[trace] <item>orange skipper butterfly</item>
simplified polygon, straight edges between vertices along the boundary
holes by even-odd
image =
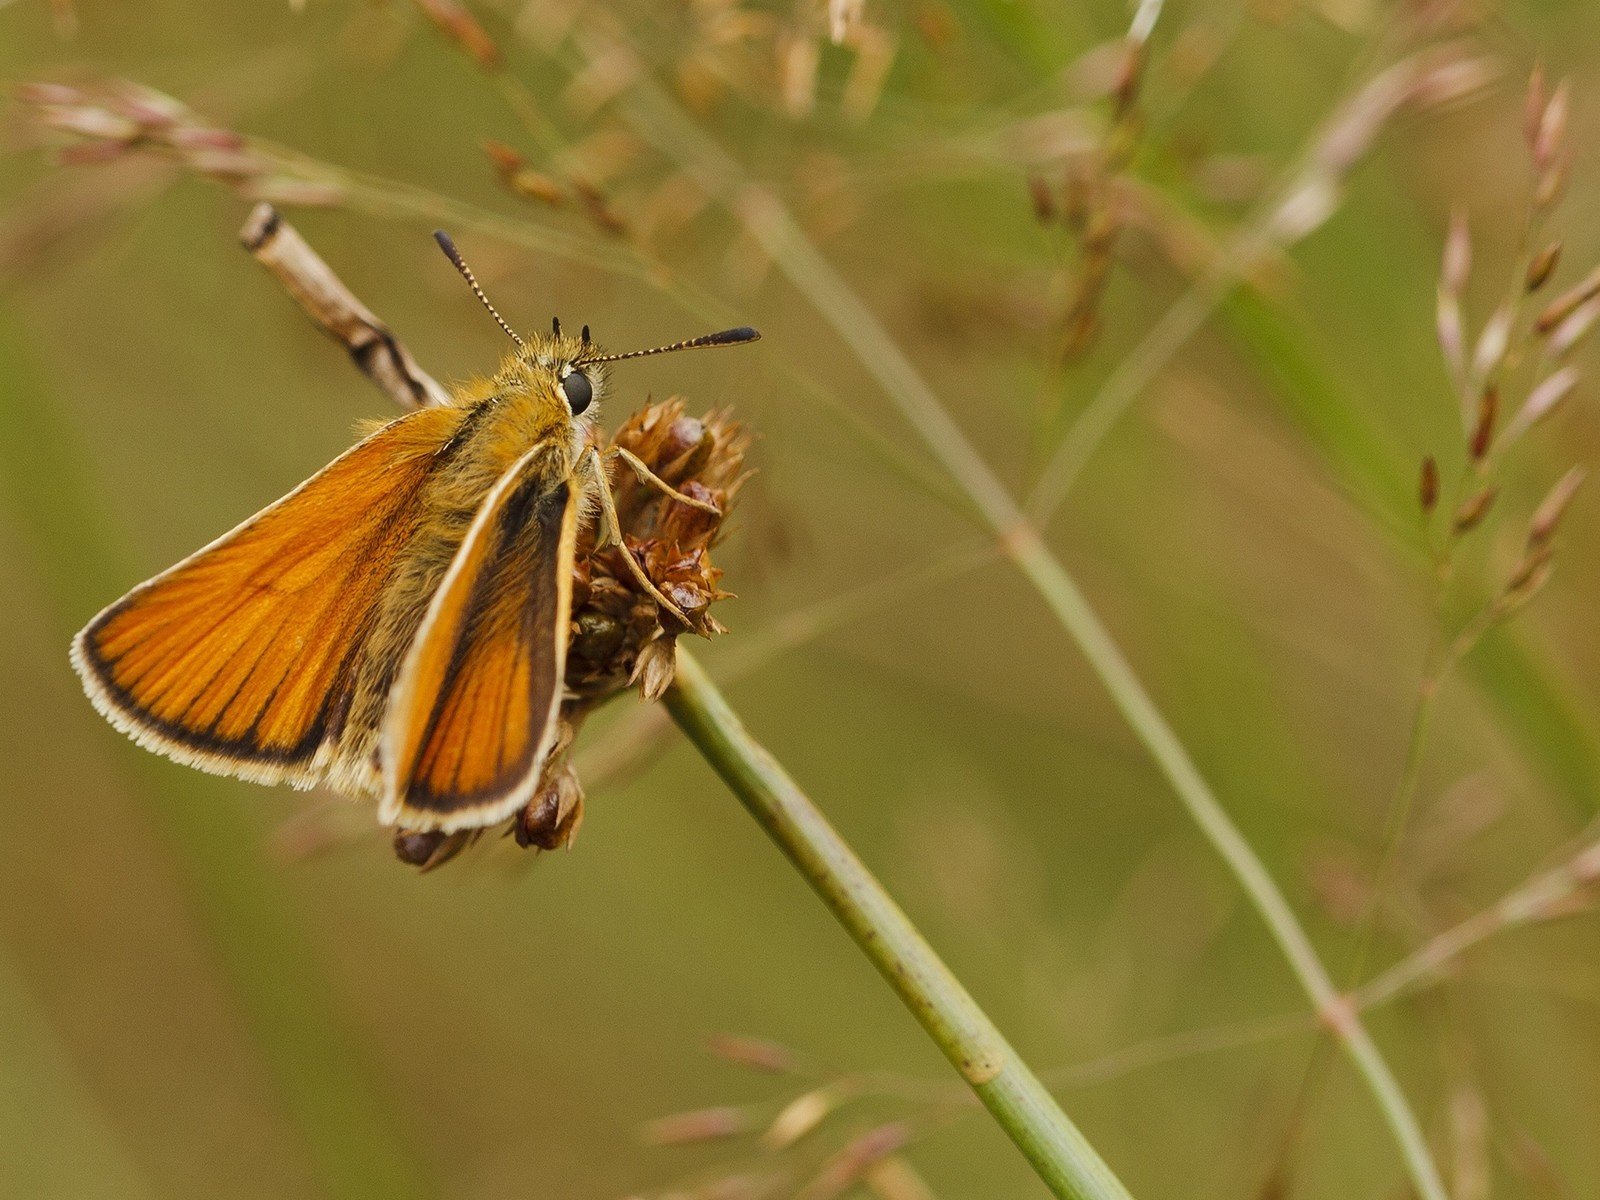
[[[438,233],[439,244],[516,346],[492,378],[455,391],[449,404],[410,413],[381,425],[285,497],[100,612],[73,641],[72,660],[94,705],[112,724],[146,747],[211,773],[378,797],[381,822],[417,831],[467,831],[505,822],[530,800],[557,737],[571,615],[575,548],[580,524],[598,519],[601,538],[622,544],[604,461],[592,434],[610,363],[646,355],[753,341],[759,333],[743,327],[648,350],[606,355],[583,333],[519,336],[490,304],[447,235]],[[716,512],[708,503],[677,492],[624,449],[614,449],[641,478],[677,502]],[[621,557],[642,588],[667,612],[682,617],[624,548]]]

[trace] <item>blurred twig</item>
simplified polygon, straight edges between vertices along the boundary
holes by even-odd
[[[418,366],[393,333],[347,290],[328,266],[270,204],[263,202],[254,209],[240,234],[244,247],[268,269],[320,328],[345,348],[358,368],[402,407],[411,408],[448,403],[448,392]]]

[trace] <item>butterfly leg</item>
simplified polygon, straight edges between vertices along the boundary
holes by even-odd
[[[693,498],[674,488],[658,476],[637,456],[621,446],[612,446],[606,455],[620,459],[632,470],[641,482],[656,489],[669,498],[715,516],[722,516],[721,510],[714,504]]]
[[[621,557],[636,582],[654,601],[684,625],[692,628],[692,624],[682,610],[661,592],[649,578],[626,545],[606,472],[598,451],[592,446],[585,452],[585,458],[594,474],[601,511],[600,536],[596,546],[613,545],[619,548]]]

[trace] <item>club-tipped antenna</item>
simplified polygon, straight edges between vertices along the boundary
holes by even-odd
[[[677,351],[741,344],[758,340],[760,336],[758,331],[750,327],[740,327],[648,349],[584,358],[574,365],[585,365],[612,362]]]
[[[520,347],[525,345],[523,340],[502,317],[487,297],[449,235],[441,230],[436,230],[433,235],[439,246],[467,283],[475,295],[506,334]]]

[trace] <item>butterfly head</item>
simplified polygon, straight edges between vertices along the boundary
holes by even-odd
[[[550,335],[532,334],[525,338],[515,332],[489,301],[449,236],[442,231],[435,231],[434,238],[483,305],[517,346],[494,379],[502,390],[517,391],[548,402],[552,416],[559,416],[564,408],[567,419],[592,421],[598,412],[596,404],[605,388],[605,363],[682,350],[739,344],[759,339],[759,333],[751,327],[741,327],[643,350],[608,354],[592,342],[587,324],[576,339],[563,334],[559,319],[553,319]]]
[[[504,361],[494,380],[497,392],[522,394],[548,403],[553,417],[589,423],[597,416],[606,381],[605,364],[594,360],[603,356],[603,352],[591,342],[587,326],[577,338],[564,335],[558,321],[553,321],[551,334],[531,334],[518,338],[518,346]]]

